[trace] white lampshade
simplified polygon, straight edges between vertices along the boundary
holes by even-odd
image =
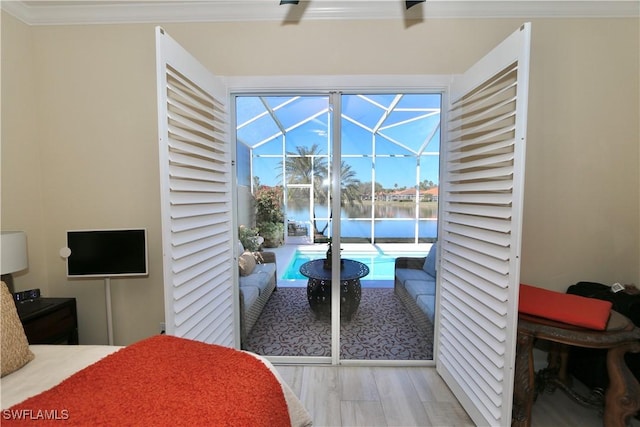
[[[4,275],[24,270],[28,267],[27,242],[25,233],[21,231],[3,231],[0,235],[0,274]]]

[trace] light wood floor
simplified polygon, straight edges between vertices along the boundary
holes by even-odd
[[[364,426],[368,427],[385,426],[474,426],[472,422],[433,367],[356,367],[334,366],[299,366],[277,365],[277,370],[308,410],[313,418],[315,426]],[[561,392],[541,395],[533,406],[532,427],[602,427],[602,420],[596,411],[585,408],[572,401]],[[632,420],[631,427],[640,427],[640,422]]]

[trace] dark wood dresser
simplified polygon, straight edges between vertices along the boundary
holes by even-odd
[[[78,345],[78,334],[76,298],[36,298],[38,299],[16,302],[17,311],[24,328],[29,344],[63,344]]]

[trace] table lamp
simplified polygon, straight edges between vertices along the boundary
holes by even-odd
[[[28,261],[26,235],[23,231],[2,231],[0,234],[0,268],[1,280],[5,282],[9,290],[12,294],[15,292],[13,284],[13,278],[12,273],[18,272],[24,270],[28,267]]]

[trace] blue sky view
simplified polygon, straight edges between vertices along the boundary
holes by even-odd
[[[341,147],[343,160],[350,165],[361,182],[371,182],[375,169],[375,181],[387,188],[413,187],[417,180],[438,183],[441,94],[366,94],[366,95],[342,95],[342,124]],[[282,152],[296,152],[299,146],[310,148],[315,144],[320,154],[328,157],[331,153],[331,133],[329,97],[325,95],[317,96],[250,96],[237,98],[237,138],[251,153],[253,170],[251,175],[260,177],[260,184],[282,185]],[[239,173],[239,180],[247,180],[249,174]]]

